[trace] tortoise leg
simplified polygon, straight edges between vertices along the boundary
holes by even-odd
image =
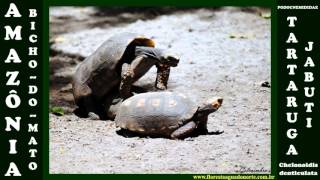
[[[87,86],[89,85],[78,83],[73,83],[75,102],[78,106],[78,107],[74,112],[76,115],[82,118],[87,118],[88,116],[92,119],[103,119],[104,117],[104,112],[101,104],[95,101],[94,97],[93,97],[91,88],[89,87]]]
[[[88,113],[86,105],[84,101],[85,99],[85,97],[90,96],[92,95],[92,91],[86,84],[82,84],[82,83],[77,81],[77,79],[75,79],[72,84],[73,88],[73,93],[75,104],[79,107],[74,110],[75,115],[82,118],[86,118],[88,117]]]
[[[133,77],[134,81],[137,81],[139,79],[148,72],[149,69],[156,64],[157,61],[155,59],[151,58],[146,55],[139,55],[131,62],[131,66],[133,73]]]
[[[161,65],[161,64],[157,66],[157,75],[155,87],[158,89],[163,90],[167,89],[167,85],[170,73],[170,66],[166,65]]]
[[[180,139],[185,137],[190,134],[195,130],[197,126],[195,122],[193,121],[191,121],[186,124],[182,126],[176,130],[171,134],[171,138],[174,139]]]
[[[137,86],[133,85],[132,84],[131,90],[132,88],[132,92],[136,94],[148,92],[148,90],[142,87]]]
[[[139,55],[141,56],[138,56],[132,61],[130,65],[126,63],[125,62],[122,66],[121,78],[120,89],[120,96],[125,99],[132,96],[133,95],[131,91],[132,86],[133,82],[134,82],[144,75],[156,62],[155,60],[144,55]]]
[[[122,66],[121,77],[120,87],[119,89],[121,98],[126,99],[132,96],[131,89],[131,88],[133,81],[133,73],[132,69],[130,65],[126,63],[125,62]]]
[[[122,103],[123,102],[121,98],[117,98],[119,99],[114,99],[109,107],[108,111],[107,112],[108,118],[111,118],[109,119],[114,120],[117,113],[120,107],[120,106]]]
[[[88,113],[85,107],[81,106],[77,106],[79,107],[75,109],[74,112],[75,115],[81,118],[85,118],[88,117]]]
[[[84,98],[84,103],[86,107],[86,111],[88,112],[88,117],[93,120],[106,119],[105,112],[103,106],[103,105],[96,101],[94,97],[90,96],[88,96]]]
[[[196,133],[199,134],[207,134],[208,132],[207,125],[208,119],[206,116],[206,118],[200,121],[199,122],[196,129]]]
[[[107,118],[112,120],[114,119],[117,112],[121,103],[122,103],[122,99],[119,94],[118,89],[116,89],[116,88],[107,95],[103,104],[104,105],[105,113],[107,114]]]

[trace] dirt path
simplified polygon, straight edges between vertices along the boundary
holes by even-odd
[[[67,114],[63,116],[50,115],[50,173],[233,173],[239,171],[246,173],[250,170],[261,170],[262,173],[270,171],[271,163],[270,129],[271,125],[270,111],[271,93],[270,88],[262,87],[261,82],[266,81],[270,82],[271,64],[270,51],[270,20],[259,16],[259,8],[249,9],[228,8],[210,9],[192,9],[175,11],[171,9],[157,13],[148,10],[141,13],[134,11],[129,13],[116,11],[118,19],[94,8],[70,8],[69,10],[53,7],[50,11],[50,26],[52,49],[52,56],[50,60],[50,106],[62,106]],[[168,89],[174,92],[183,92],[195,101],[202,101],[212,96],[223,96],[224,104],[217,112],[209,115],[208,131],[223,130],[221,135],[204,135],[179,141],[160,138],[126,138],[116,134],[114,122],[110,121],[94,121],[86,119],[81,119],[70,113],[74,107],[71,91],[70,79],[76,65],[92,52],[106,39],[116,33],[125,31],[135,32],[144,34],[155,39],[158,47],[168,48],[181,55],[181,61],[178,67],[172,69]],[[155,78],[154,68],[135,84],[152,90]]]

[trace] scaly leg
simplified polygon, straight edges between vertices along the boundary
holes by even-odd
[[[182,126],[176,130],[171,134],[171,138],[174,139],[180,139],[186,137],[186,136],[191,134],[197,126],[195,122],[193,121],[191,121],[186,124]]]
[[[121,98],[126,99],[132,96],[131,89],[131,88],[133,81],[133,72],[130,65],[126,63],[122,65],[121,80],[119,90]]]
[[[88,113],[88,117],[93,120],[106,119],[105,112],[102,104],[98,102],[92,96],[88,96],[84,98],[84,103],[86,107],[86,109]]]
[[[104,116],[104,112],[101,104],[94,99],[91,88],[87,85],[85,84],[75,83],[73,84],[74,92],[75,102],[78,106],[78,107],[74,112],[76,115],[82,118],[87,118],[89,115],[89,118],[94,119],[102,119],[106,116]]]
[[[163,90],[167,89],[167,85],[170,73],[170,66],[161,64],[157,66],[157,75],[155,87],[158,89]]]
[[[208,121],[208,117],[207,116],[203,116],[205,117],[202,117],[200,121],[199,120],[197,125],[196,132],[196,133],[200,135],[201,134],[207,134],[208,132],[207,125]],[[199,117],[198,119],[200,119]]]

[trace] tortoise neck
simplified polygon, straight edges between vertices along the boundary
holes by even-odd
[[[142,46],[136,46],[135,49],[135,54],[136,58],[138,56],[145,56],[152,59],[159,60],[161,59],[162,55],[162,50],[157,48]]]
[[[198,111],[195,115],[194,117],[195,121],[202,122],[207,121],[208,117],[208,116],[210,113]]]

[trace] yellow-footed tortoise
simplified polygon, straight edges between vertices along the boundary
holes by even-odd
[[[175,139],[184,138],[196,131],[206,133],[208,132],[207,127],[208,115],[218,110],[222,103],[222,98],[211,98],[203,104],[197,105],[184,95],[180,93],[164,92],[150,92],[139,94],[125,100],[120,106],[115,118],[116,126],[128,131],[148,136],[160,136]]]
[[[113,88],[119,89],[121,97],[125,99],[132,95],[131,89],[132,83],[136,81],[141,77],[154,65],[158,68],[155,86],[159,89],[166,89],[170,71],[170,67],[177,66],[179,61],[178,57],[163,49],[155,48],[155,43],[153,40],[137,34],[131,33],[122,33],[112,37],[104,42],[96,51],[79,64],[73,77],[73,93],[76,105],[79,107],[75,112],[78,116],[88,116],[88,113],[101,119],[105,118],[104,109],[102,105],[103,100]]]

